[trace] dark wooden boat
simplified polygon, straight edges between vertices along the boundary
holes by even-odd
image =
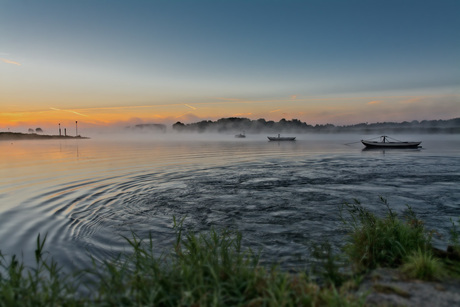
[[[368,148],[416,148],[421,144],[421,140],[420,142],[418,141],[406,142],[393,139],[387,136],[381,136],[379,141],[365,140],[361,140],[362,144],[366,146]]]
[[[268,136],[269,141],[295,141],[295,138],[297,137],[281,137],[279,133],[277,137],[272,137]]]
[[[236,133],[235,138],[245,138],[246,137],[244,131],[243,133],[237,134]]]

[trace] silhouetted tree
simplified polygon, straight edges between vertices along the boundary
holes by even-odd
[[[375,133],[379,132],[383,133],[392,132],[399,132],[403,130],[417,129],[432,133],[437,132],[456,133],[460,133],[460,118],[448,120],[423,120],[419,122],[415,120],[410,122],[382,122],[372,123],[364,122],[352,125],[338,126],[329,123],[323,124],[310,125],[297,119],[287,120],[284,118],[278,122],[268,121],[262,118],[255,120],[251,120],[247,118],[229,117],[231,118],[222,118],[216,121],[204,120],[196,123],[184,124],[178,121],[173,125],[173,129],[177,131],[202,132],[222,132],[243,130],[250,133],[255,132],[259,133],[263,131],[280,133],[281,132],[315,132],[326,133],[363,131],[367,133]]]
[[[182,123],[178,121],[177,123],[176,121],[176,123],[172,125],[173,130],[180,131],[182,131],[184,128],[186,126]]]
[[[43,133],[43,130],[40,128],[36,128],[35,131],[37,133]]]
[[[28,131],[28,133],[34,133],[34,130],[31,128],[29,128]]]
[[[163,133],[166,132],[166,125],[162,124],[137,124],[131,129],[140,130],[147,130],[163,132]],[[131,127],[126,127],[129,128]]]

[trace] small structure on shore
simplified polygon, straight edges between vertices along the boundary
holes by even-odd
[[[41,135],[34,133],[32,134],[16,132],[0,132],[0,141],[5,140],[30,140],[51,139],[76,139],[74,138],[83,139],[89,139],[89,137],[81,137],[80,135],[76,136],[58,135]]]

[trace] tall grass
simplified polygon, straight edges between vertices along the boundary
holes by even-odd
[[[33,269],[24,267],[13,257],[11,262],[5,262],[5,257],[1,257],[5,273],[0,276],[0,306],[59,306],[63,305],[98,306],[233,306],[362,306],[363,300],[332,286],[328,287],[320,287],[311,281],[305,273],[291,274],[280,271],[276,266],[269,269],[259,266],[258,261],[259,257],[250,250],[241,248],[242,235],[237,232],[211,230],[205,234],[184,233],[180,223],[175,222],[177,239],[171,251],[165,253],[160,257],[155,256],[155,248],[152,237],[142,240],[134,234],[129,238],[125,238],[131,247],[131,252],[121,254],[114,258],[100,263],[93,259],[93,266],[77,275],[66,275],[60,270],[52,259],[44,258],[43,246],[46,240],[37,239],[37,267]],[[84,297],[77,292],[78,287],[83,287],[78,278],[83,274],[89,274],[91,283],[87,284],[89,296]]]
[[[346,279],[346,277],[341,271],[343,264],[343,255],[334,253],[331,244],[328,242],[324,242],[318,245],[314,245],[312,249],[312,256],[315,258],[319,265],[315,265],[312,270],[313,273],[321,277],[323,281],[323,283],[329,286],[340,287]]]
[[[449,230],[450,239],[450,243],[452,244],[453,251],[460,253],[460,230],[459,230],[457,225],[458,224],[460,224],[460,219],[459,217],[457,224],[452,220],[454,219],[451,219],[451,222],[452,226]]]
[[[411,253],[405,260],[405,262],[402,266],[402,271],[406,273],[409,277],[414,278],[425,280],[433,280],[438,279],[444,276],[444,270],[441,261],[438,259],[434,258],[431,252],[427,250],[423,251],[422,250],[418,250]]]
[[[308,276],[304,274],[292,275],[279,271],[275,266],[268,270],[258,265],[258,256],[249,249],[243,250],[241,244],[242,237],[240,233],[234,233],[224,230],[220,232],[213,229],[206,234],[182,233],[181,223],[175,224],[177,231],[177,240],[172,252],[159,258],[155,258],[152,237],[146,243],[135,236],[127,239],[133,250],[132,255],[125,255],[113,261],[105,262],[105,269],[98,273],[98,283],[93,285],[96,290],[95,302],[113,305],[124,305],[129,304],[140,305],[191,306],[236,306],[240,305],[259,306],[312,306],[321,305],[327,302],[338,302],[343,305],[359,305],[359,299],[342,295],[332,288],[322,289],[310,282]]]
[[[381,198],[382,204],[387,208],[386,217],[380,218],[364,208],[357,200],[351,204],[345,204],[341,209],[341,215],[344,222],[350,229],[348,240],[344,250],[355,268],[359,271],[381,267],[396,267],[402,264],[406,257],[416,251],[420,250],[425,252],[431,249],[431,233],[425,230],[423,222],[418,219],[413,211],[408,207],[406,216],[401,219],[391,209],[385,199]]]
[[[131,250],[101,262],[93,259],[90,268],[67,275],[44,249],[46,238],[37,237],[34,266],[26,267],[15,255],[9,258],[0,253],[0,306],[216,306],[362,306],[364,298],[355,296],[350,289],[355,288],[361,279],[360,275],[344,275],[342,266],[346,255],[354,268],[363,271],[380,266],[394,267],[404,264],[401,269],[412,277],[426,279],[438,278],[441,271],[438,260],[431,255],[431,233],[426,231],[422,223],[409,207],[406,216],[401,219],[391,210],[386,201],[381,199],[388,213],[383,217],[377,217],[358,202],[344,205],[341,209],[342,219],[349,228],[348,241],[343,254],[334,254],[330,245],[326,243],[319,245],[313,253],[321,267],[319,271],[324,282],[315,283],[307,273],[290,274],[282,271],[276,266],[266,268],[259,265],[259,254],[242,247],[242,233],[215,229],[199,234],[183,230],[182,221],[173,220],[177,238],[172,247],[158,256],[152,236],[142,239],[134,234],[126,238]],[[85,286],[87,291],[81,291]]]
[[[76,293],[78,280],[78,274],[73,275],[68,275],[62,274],[61,269],[54,260],[47,257],[47,253],[44,252],[44,245],[46,241],[46,236],[42,239],[38,234],[35,255],[35,267],[27,267],[14,256],[8,261],[5,255],[0,252],[0,306],[57,306],[62,305],[75,306],[80,304],[80,300],[74,295]]]

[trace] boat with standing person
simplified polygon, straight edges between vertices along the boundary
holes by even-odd
[[[279,133],[277,137],[272,137],[268,136],[266,137],[270,140],[268,141],[295,141],[295,138],[297,137],[281,137]]]
[[[235,135],[235,138],[245,138],[246,136],[245,137],[245,132],[243,131],[242,133],[238,134]]]
[[[362,144],[366,146],[368,148],[417,148],[421,143],[421,141],[413,141],[409,142],[405,141],[400,141],[384,135],[379,137],[380,139],[379,141],[365,140],[361,140]]]

